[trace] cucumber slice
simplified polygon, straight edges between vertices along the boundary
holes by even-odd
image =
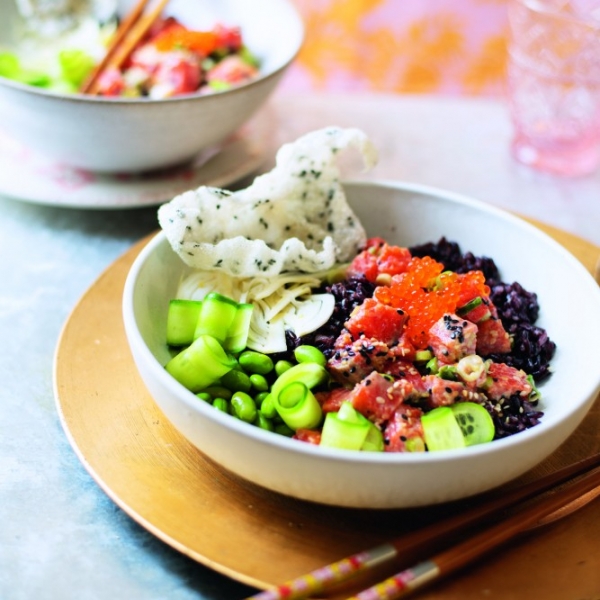
[[[223,345],[227,351],[236,354],[241,352],[246,348],[250,329],[250,325],[253,312],[253,305],[248,303],[238,304],[236,313],[232,322],[227,332],[227,336]]]
[[[166,342],[172,346],[182,346],[191,344],[194,340],[194,336],[202,303],[200,301],[180,299],[172,299],[169,304],[167,320]]]
[[[495,433],[495,429],[492,417],[484,407],[476,403],[468,402],[459,402],[450,407],[460,427],[467,446],[489,442],[493,440]]]
[[[275,405],[277,412],[286,425],[294,431],[300,428],[311,429],[318,426],[322,420],[322,411],[321,407],[313,394],[305,384],[299,381],[295,381],[286,386],[274,397]]]
[[[459,448],[489,442],[493,440],[495,432],[493,421],[490,415],[484,407],[476,403],[468,402],[461,402],[447,407],[438,407],[423,416],[421,420],[424,432],[425,440],[428,450],[432,451]]]
[[[184,349],[174,357],[166,364],[165,369],[179,382],[192,392],[197,393],[214,384],[226,373],[235,366],[236,360],[228,355],[215,338],[204,334],[198,338],[188,347]]]
[[[233,322],[237,312],[238,303],[231,299],[215,292],[207,295],[203,300],[198,322],[195,332],[195,337],[197,338],[203,335],[209,335],[215,338],[220,344],[224,344],[228,334],[229,329]]]
[[[324,447],[329,447],[350,450],[360,450],[365,442],[369,431],[368,424],[344,420],[338,416],[338,413],[331,412],[326,414],[321,437],[320,445]]]
[[[384,452],[384,441],[382,433],[372,422],[369,427],[366,438],[361,447],[361,451],[378,452]]]
[[[375,451],[380,452],[384,450],[384,446],[383,435],[376,425],[370,421],[363,415],[355,409],[349,401],[345,401],[341,405],[337,414],[339,420],[345,421],[350,423],[361,424],[367,428],[366,436],[362,444],[358,449],[362,451]]]
[[[435,451],[462,448],[466,446],[465,438],[454,414],[453,410],[449,407],[438,407],[423,415],[421,419],[426,446],[429,451]]]

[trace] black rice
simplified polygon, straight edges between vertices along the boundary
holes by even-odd
[[[314,332],[300,338],[290,331],[286,331],[286,339],[288,351],[291,351],[300,344],[309,344],[315,346],[321,350],[330,359],[334,352],[334,343],[342,331],[344,324],[349,318],[354,308],[362,304],[364,300],[373,296],[375,285],[367,280],[364,276],[350,277],[344,281],[325,286],[322,291],[333,294],[335,301],[334,311],[328,322]]]
[[[539,307],[536,294],[527,291],[518,283],[507,284],[499,282],[492,285],[490,297],[497,309],[505,328],[513,340],[513,346],[509,355],[492,355],[488,357],[497,362],[503,362],[531,374],[536,382],[544,380],[551,374],[550,367],[550,362],[555,353],[556,345],[549,337],[545,330],[535,325],[539,312]]]
[[[507,399],[503,398],[495,402],[487,401],[482,404],[488,411],[492,417],[494,423],[495,431],[494,439],[504,438],[520,432],[539,424],[541,418],[544,414],[537,409],[533,403],[516,394]]]

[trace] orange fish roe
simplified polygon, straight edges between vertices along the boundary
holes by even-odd
[[[158,34],[153,42],[158,50],[165,51],[176,49],[185,49],[196,52],[205,56],[216,50],[218,39],[216,34],[211,31],[191,31],[182,26],[177,25],[173,25]]]
[[[481,271],[474,271],[464,274],[443,271],[443,265],[429,257],[413,257],[409,265],[407,272],[393,277],[391,285],[377,287],[373,296],[380,302],[402,310],[409,315],[406,327],[406,334],[417,350],[426,348],[429,328],[446,313],[455,313],[456,309],[475,297],[489,295],[489,288],[485,283],[485,279]]]

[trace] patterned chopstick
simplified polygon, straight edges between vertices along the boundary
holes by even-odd
[[[337,583],[343,582],[363,571],[373,568],[378,565],[389,561],[397,555],[398,551],[392,544],[384,544],[365,551],[358,553],[299,577],[274,589],[264,591],[252,596],[250,600],[300,600],[326,589]]]
[[[457,570],[537,524],[540,520],[600,486],[600,469],[596,469],[577,481],[558,491],[549,494],[531,505],[483,530],[471,537],[429,559],[399,573],[353,596],[347,600],[395,600],[423,585]]]
[[[360,573],[397,558],[401,552],[407,555],[421,551],[434,540],[440,542],[452,534],[485,521],[520,502],[529,499],[600,465],[600,454],[595,454],[544,477],[509,491],[500,496],[496,493],[489,494],[489,500],[469,508],[469,510],[428,526],[423,529],[397,538],[389,542],[355,554],[320,568],[273,588],[258,593],[245,600],[302,600],[332,587],[333,585],[347,581]],[[426,560],[418,569],[414,568],[400,577],[394,584],[383,582],[387,585],[402,585],[415,587],[415,583],[437,577],[435,568]]]

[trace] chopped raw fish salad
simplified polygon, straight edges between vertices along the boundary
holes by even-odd
[[[104,71],[99,82],[99,95],[112,96],[163,98],[195,93],[210,93],[225,90],[256,78],[259,73],[259,62],[243,43],[241,30],[236,27],[226,27],[220,24],[207,31],[192,31],[172,17],[160,21],[152,28],[147,37],[133,52],[123,68]]]
[[[211,30],[199,31],[190,29],[173,17],[165,17],[157,20],[120,68],[106,69],[100,77],[97,94],[103,96],[164,98],[194,93],[206,94],[225,90],[255,79],[259,74],[259,61],[246,46],[239,27],[217,24]],[[85,22],[80,29],[52,42],[44,39],[43,44],[33,45],[30,40],[16,51],[0,49],[0,76],[38,87],[63,93],[76,93],[81,89],[97,64],[103,59],[108,44],[115,33],[114,23],[104,24]]]
[[[351,145],[360,148],[368,165],[377,157],[362,131],[329,128],[308,134],[279,150],[276,169],[257,179],[248,189],[233,193],[204,188],[182,195],[159,209],[159,219],[169,241],[189,267],[168,310],[167,341],[174,353],[165,369],[201,400],[234,417],[257,426],[310,444],[358,451],[421,452],[461,448],[505,437],[536,425],[543,414],[537,407],[541,395],[537,384],[548,376],[555,345],[535,323],[539,309],[536,296],[516,283],[504,284],[493,259],[462,252],[457,242],[444,239],[412,247],[394,245],[381,238],[367,238],[356,216],[346,202],[335,162],[338,152]],[[227,219],[219,217],[226,201]],[[272,226],[265,240],[261,235]]]

